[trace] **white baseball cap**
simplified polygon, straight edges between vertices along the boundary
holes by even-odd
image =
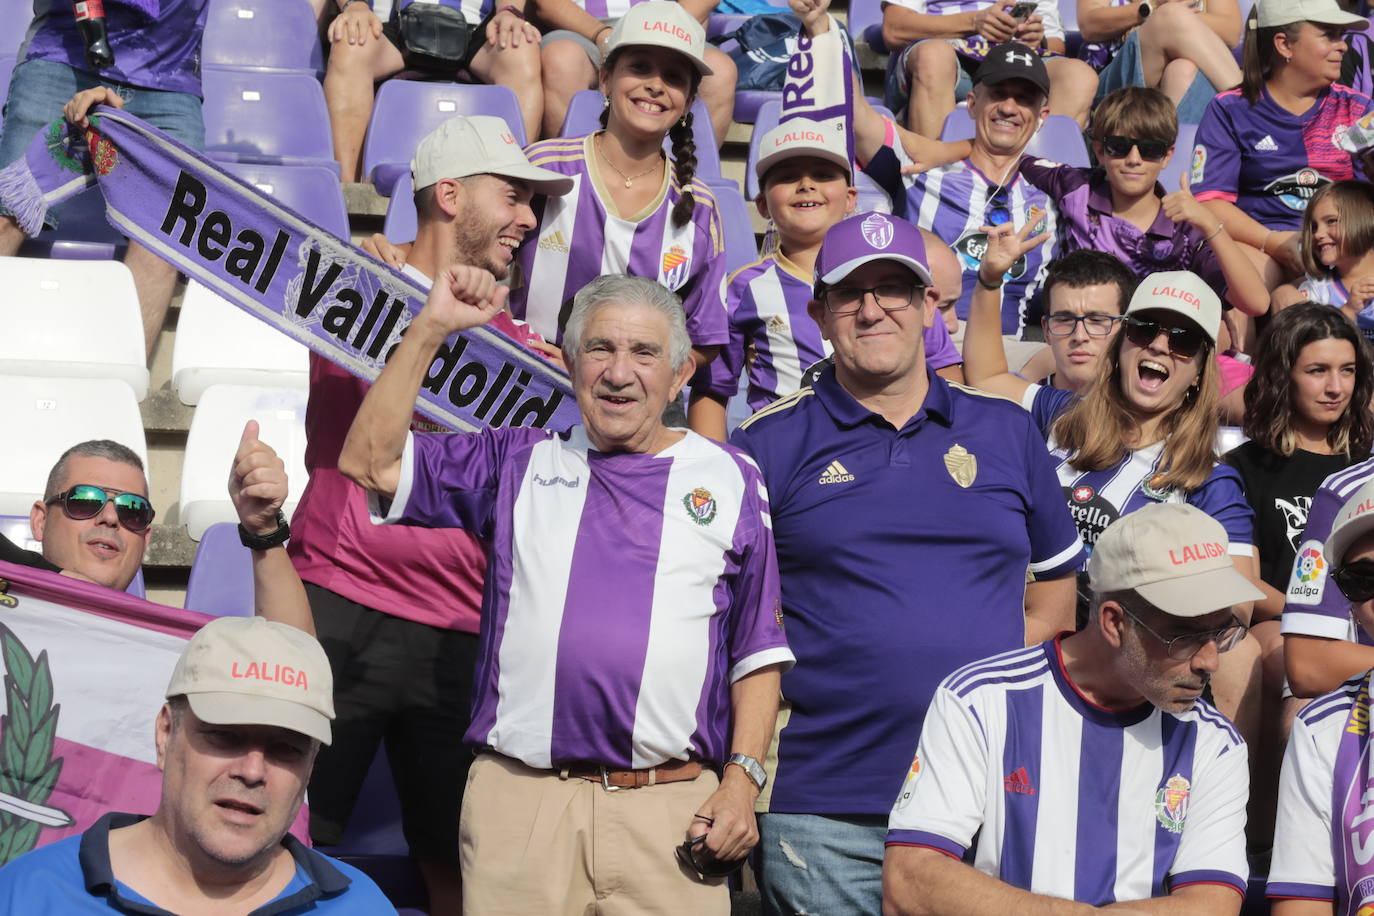
[[[1263,593],[1233,566],[1225,531],[1220,523],[1192,505],[1153,503],[1123,517],[1107,527],[1096,541],[1087,569],[1095,594],[1132,590],[1166,614],[1183,618],[1200,617],[1238,604],[1264,598]]]
[[[221,725],[261,725],[281,727],[314,738],[327,745],[331,743],[331,720],[335,717],[330,664],[318,640],[297,628],[258,617],[220,617],[206,624],[189,641],[178,660],[166,692],[166,698],[185,696],[194,715],[204,722]]]
[[[556,172],[531,165],[506,122],[500,117],[486,115],[454,116],[442,123],[420,141],[410,165],[414,189],[419,190],[446,178],[454,179],[487,174],[524,181],[537,193],[555,196],[566,194],[573,187],[572,179]]]
[[[800,157],[813,157],[834,163],[851,175],[852,169],[848,156],[846,137],[835,128],[843,129],[842,122],[833,122],[829,125],[803,118],[793,118],[776,126],[764,134],[759,145],[759,158],[755,166],[755,174],[761,182],[769,169],[784,160]]]
[[[1191,320],[1206,334],[1215,346],[1221,321],[1222,307],[1217,294],[1196,274],[1189,271],[1163,271],[1147,275],[1137,286],[1126,311],[1126,315],[1147,310],[1162,310],[1174,312]]]
[[[1368,19],[1342,10],[1335,0],[1260,0],[1256,5],[1258,10],[1257,23],[1259,28],[1277,27],[1304,21],[1332,25],[1341,25],[1354,30],[1365,30],[1369,24]]]
[[[1339,511],[1333,523],[1332,530],[1325,543],[1323,550],[1324,557],[1333,567],[1340,564],[1346,551],[1361,536],[1374,529],[1374,479],[1363,484],[1345,503]]]
[[[607,55],[623,46],[649,46],[666,48],[685,55],[704,77],[714,72],[704,59],[706,37],[703,25],[694,18],[675,0],[650,0],[633,5],[615,25],[607,42]]]

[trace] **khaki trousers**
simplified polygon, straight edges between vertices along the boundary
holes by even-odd
[[[730,900],[724,879],[702,879],[678,862],[674,849],[685,840],[692,816],[718,787],[718,778],[708,770],[694,780],[608,792],[598,783],[536,769],[495,753],[479,754],[469,772],[459,820],[464,916],[557,916],[643,916],[681,914],[729,916]]]

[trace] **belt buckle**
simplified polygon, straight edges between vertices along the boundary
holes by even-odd
[[[610,792],[619,791],[626,787],[614,786],[609,783],[609,769],[604,765],[599,765],[601,777],[601,783],[605,791]]]

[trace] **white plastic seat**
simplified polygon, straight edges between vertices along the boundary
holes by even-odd
[[[138,298],[131,271],[118,261],[80,261],[8,257],[0,258],[0,324],[5,330],[6,345],[0,353],[0,374],[78,378],[117,379],[126,383],[138,401],[147,396],[149,378]]]
[[[27,515],[33,502],[41,497],[51,468],[64,451],[78,442],[95,439],[111,439],[131,449],[147,464],[147,448],[139,406],[129,385],[101,379],[0,375],[0,428],[7,431],[0,446],[0,515]]]
[[[227,479],[247,420],[254,419],[260,424],[259,438],[274,449],[286,464],[290,491],[283,511],[290,517],[309,478],[304,465],[307,383],[303,378],[298,385],[289,387],[266,387],[235,385],[214,385],[205,390],[198,403],[187,439],[180,489],[180,519],[193,539],[198,541],[209,526],[218,522],[237,522],[237,516],[227,493]]]
[[[308,382],[308,349],[285,334],[240,309],[199,283],[191,281],[187,285],[180,312],[172,360],[172,383],[180,399],[186,404],[197,405],[208,387],[221,384],[280,387],[298,387]]]

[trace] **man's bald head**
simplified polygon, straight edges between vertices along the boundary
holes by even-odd
[[[954,306],[962,292],[962,271],[957,258],[952,249],[937,236],[928,230],[920,229],[925,244],[927,261],[935,286],[940,294],[937,308],[950,333],[954,334],[958,327]],[[927,314],[927,326],[936,318],[933,314]]]

